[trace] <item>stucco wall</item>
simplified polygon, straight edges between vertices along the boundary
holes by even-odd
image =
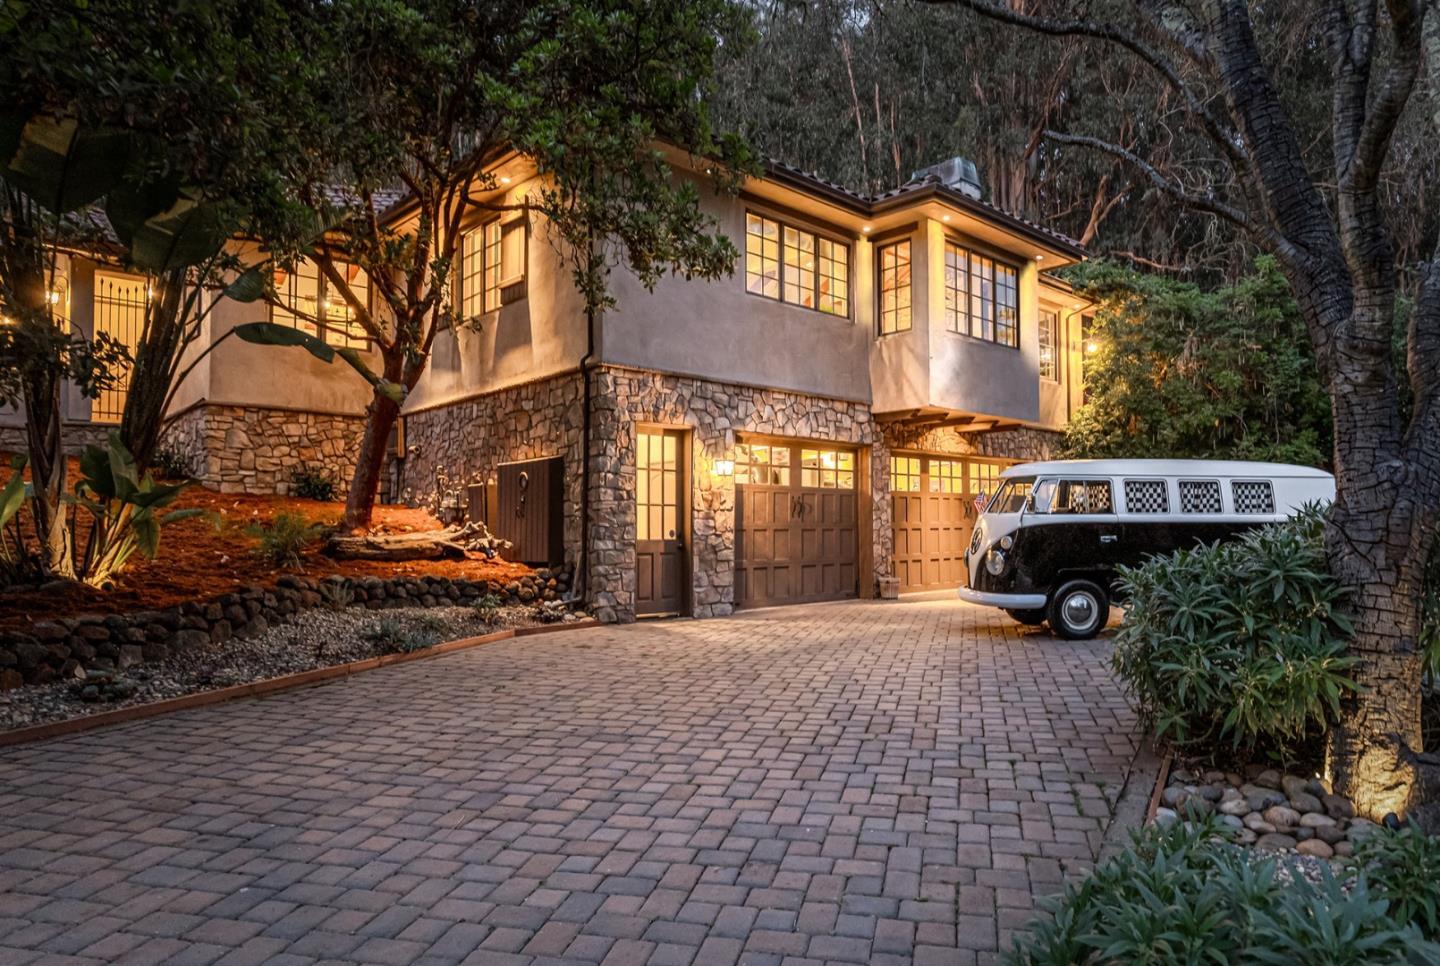
[[[844,226],[830,226],[795,212],[779,212],[754,199],[719,197],[701,184],[703,206],[740,253],[732,276],[710,282],[667,276],[648,293],[631,272],[619,268],[612,274],[612,290],[618,304],[604,314],[600,350],[604,362],[700,376],[724,382],[769,387],[865,402],[870,400],[868,352],[873,330],[873,274],[868,243],[848,233]],[[745,219],[747,208],[846,242],[850,245],[850,318],[842,318],[748,293],[744,279]]]

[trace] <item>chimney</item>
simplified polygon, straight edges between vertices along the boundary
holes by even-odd
[[[966,195],[977,200],[981,199],[981,188],[975,163],[969,159],[957,156],[942,162],[917,170],[912,176],[912,181],[921,181],[933,179]]]

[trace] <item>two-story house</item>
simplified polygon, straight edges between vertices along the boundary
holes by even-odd
[[[465,225],[456,277],[456,306],[480,324],[441,333],[426,373],[406,402],[389,487],[410,502],[452,497],[467,483],[494,480],[505,464],[546,457],[560,458],[563,548],[594,611],[610,620],[650,614],[720,615],[739,607],[869,596],[892,577],[903,591],[956,587],[977,494],[992,492],[997,469],[1015,460],[1046,457],[1082,396],[1082,301],[1050,272],[1084,257],[1077,242],[983,202],[971,166],[958,160],[931,169],[899,189],[871,199],[776,163],[732,197],[702,191],[708,209],[741,252],[733,277],[716,282],[666,278],[651,293],[623,270],[611,277],[615,307],[589,315],[539,215],[517,211]],[[229,490],[284,491],[296,467],[318,467],[347,482],[369,388],[346,368],[322,365],[305,353],[229,340],[207,356],[178,392],[167,437],[203,482]],[[282,295],[326,322],[319,334],[338,344],[365,345],[315,271],[302,265],[276,282]],[[67,296],[89,306],[70,317],[98,325],[116,297],[109,273],[82,264]],[[534,170],[522,156],[497,161],[498,194],[517,204],[537,188]],[[221,304],[209,320],[206,342],[267,312],[255,305]],[[677,151],[676,176],[705,181]],[[76,417],[82,422],[115,408],[104,399]],[[297,315],[274,309],[274,321],[303,324]],[[388,215],[406,218],[403,200]]]

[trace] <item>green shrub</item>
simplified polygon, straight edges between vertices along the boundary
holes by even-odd
[[[336,484],[333,478],[322,470],[313,466],[306,465],[295,468],[292,475],[292,490],[295,495],[301,498],[325,502],[333,502],[336,496]]]
[[[1131,846],[1097,866],[1089,878],[1070,884],[1059,898],[1047,901],[1050,915],[1036,921],[1007,957],[1019,964],[1323,963],[1336,964],[1440,962],[1440,947],[1427,941],[1417,926],[1390,913],[1394,904],[1381,885],[1358,874],[1352,883],[1342,883],[1323,865],[1318,884],[1295,874],[1290,882],[1277,875],[1277,860],[1229,844],[1219,823],[1212,818],[1163,830],[1153,827],[1134,833]]]
[[[165,480],[175,480],[191,478],[190,460],[180,449],[164,447],[155,451],[151,461],[153,469],[159,478]]]
[[[1353,868],[1361,873],[1389,899],[1391,912],[1398,920],[1412,922],[1430,939],[1440,938],[1440,838],[1425,835],[1416,825],[1411,824],[1394,831],[1381,826],[1361,842],[1352,861]]]
[[[306,548],[321,538],[328,529],[325,525],[306,521],[301,515],[289,513],[279,513],[269,525],[252,524],[247,531],[260,540],[255,553],[277,567],[303,570],[303,554]]]
[[[1122,571],[1121,583],[1129,598],[1124,621],[1116,636],[1113,665],[1131,695],[1142,718],[1160,739],[1192,753],[1217,749],[1226,744],[1246,751],[1288,752],[1320,732],[1337,715],[1341,692],[1357,687],[1345,672],[1355,661],[1345,653],[1350,626],[1341,608],[1344,594],[1327,569],[1321,535],[1322,517],[1313,507],[1290,521],[1254,530],[1237,541],[1177,552]]]
[[[502,604],[501,598],[491,591],[479,598],[473,606],[477,618],[487,625],[493,625],[500,619]]]
[[[397,621],[389,618],[383,619],[362,634],[363,639],[375,645],[382,651],[389,652],[409,653],[430,647],[441,641],[445,628],[444,622],[433,616],[421,617],[415,628],[407,628]]]

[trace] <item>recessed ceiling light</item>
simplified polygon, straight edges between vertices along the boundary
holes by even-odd
[[[508,176],[500,176],[500,182],[507,185],[510,184],[512,179]]]
[[[946,222],[950,222],[952,217],[949,213],[942,216],[942,221]]]
[[[871,226],[862,226],[862,232],[868,233],[872,230]]]
[[[1042,261],[1044,257],[1043,255],[1039,254],[1038,253],[1035,257],[1036,262],[1037,261]]]

